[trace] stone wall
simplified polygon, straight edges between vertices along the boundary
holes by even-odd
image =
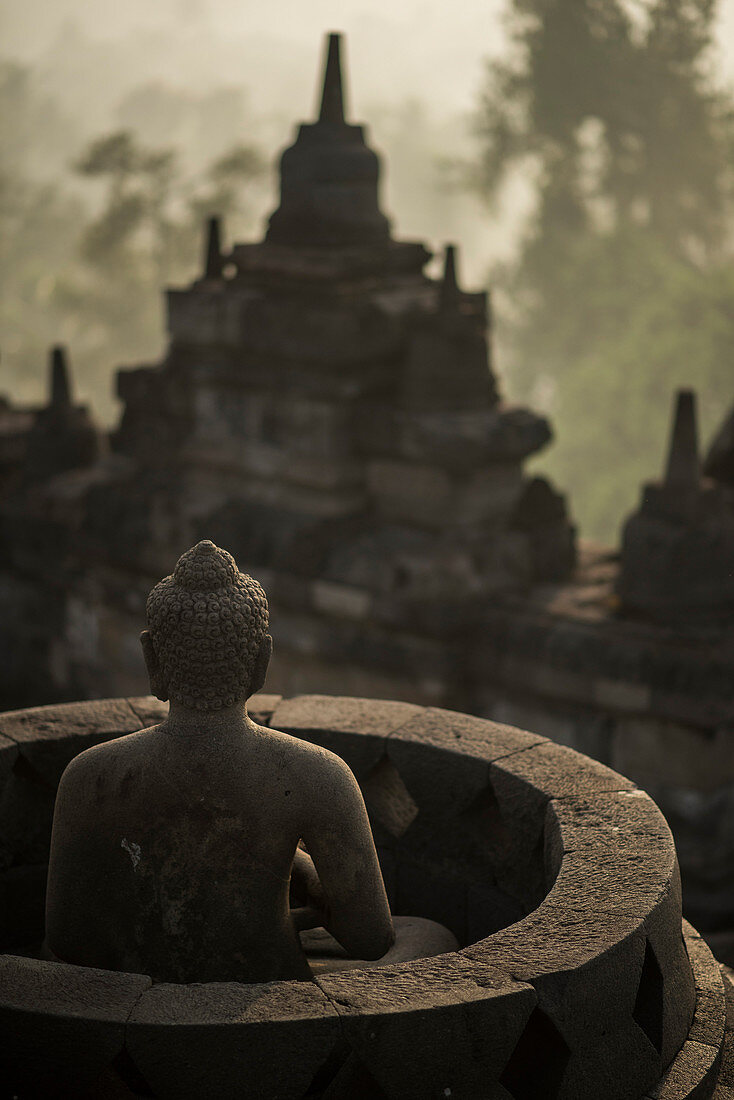
[[[406,964],[325,975],[313,983],[152,985],[148,977],[81,968],[34,958],[42,932],[45,870],[55,787],[67,762],[87,746],[161,721],[166,707],[147,696],[0,714],[1,945],[10,953],[0,958],[0,1067],[19,1095],[205,1096],[278,1098],[370,1098],[485,1097],[497,1100],[678,1100],[713,1097],[719,1070],[719,1098],[733,1079],[725,1029],[725,984],[707,948],[690,927],[681,937],[680,887],[675,852],[667,825],[651,800],[622,776],[538,735],[462,714],[403,703],[311,696],[289,699],[262,695],[251,702],[255,719],[338,751],[351,764],[365,795],[393,911],[437,918],[455,931],[460,951]]]
[[[471,709],[486,716],[537,730],[559,743],[583,752],[629,776],[652,796],[665,815],[674,834],[683,877],[684,911],[706,934],[717,935],[716,945],[725,959],[734,960],[734,702],[730,691],[734,667],[726,638],[719,631],[683,634],[614,618],[600,606],[610,591],[604,583],[591,604],[582,608],[583,590],[560,586],[522,608],[518,601],[490,614],[471,676],[477,687]]]

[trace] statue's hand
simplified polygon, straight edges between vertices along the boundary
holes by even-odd
[[[326,919],[325,913],[322,909],[312,906],[292,907],[290,911],[296,931],[302,931],[308,929],[323,927]]]
[[[323,925],[326,918],[326,901],[322,885],[312,859],[300,846],[296,851],[291,872],[290,895],[291,910],[297,929],[317,927]]]

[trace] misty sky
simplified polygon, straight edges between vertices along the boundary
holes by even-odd
[[[323,33],[337,29],[347,33],[348,105],[352,120],[369,122],[372,143],[389,154],[383,180],[383,199],[400,236],[420,236],[437,245],[453,238],[463,245],[462,268],[467,279],[484,280],[490,260],[508,258],[530,200],[528,190],[513,184],[509,201],[490,218],[471,195],[443,190],[434,170],[436,156],[474,158],[469,122],[482,82],[485,59],[502,53],[506,43],[501,19],[509,0],[457,0],[451,5],[432,0],[154,0],[1,0],[0,21],[4,55],[35,63],[45,77],[48,92],[84,123],[89,137],[119,127],[115,112],[128,89],[155,81],[199,94],[226,85],[243,88],[254,130],[243,139],[253,138],[271,158],[293,135],[293,122],[309,117],[314,109]],[[716,69],[734,83],[734,0],[720,0]],[[641,0],[627,0],[632,11],[642,8]],[[421,112],[413,127],[410,111]]]
[[[413,96],[450,111],[472,108],[481,79],[483,58],[502,49],[503,37],[500,16],[505,7],[503,0],[456,0],[451,4],[427,0],[244,0],[100,0],[3,0],[0,27],[3,33],[4,52],[30,58],[43,54],[66,21],[74,20],[89,36],[114,40],[137,33],[155,37],[173,32],[178,43],[190,36],[193,45],[199,42],[203,52],[217,51],[223,76],[235,78],[237,66],[235,43],[241,47],[239,74],[250,87],[254,108],[265,110],[271,102],[298,94],[311,104],[314,48],[325,30],[344,30],[349,34],[351,71],[356,111],[372,100]],[[728,79],[734,79],[734,0],[719,0],[718,66]],[[217,71],[210,58],[199,58],[200,74]],[[640,0],[627,0],[631,9],[641,8]],[[262,92],[268,101],[259,102]]]

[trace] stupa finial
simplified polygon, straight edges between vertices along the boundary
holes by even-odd
[[[696,415],[696,399],[694,390],[682,389],[677,391],[675,402],[675,409],[664,481],[666,486],[685,488],[697,487],[701,476]]]
[[[56,345],[51,349],[50,362],[50,406],[57,409],[65,409],[71,407],[71,389],[65,347],[61,345]]]
[[[222,275],[221,224],[219,216],[213,216],[208,219],[205,255],[205,278],[212,279],[218,278]]]
[[[448,244],[445,249],[444,268],[440,292],[440,305],[442,309],[453,308],[458,301],[461,292],[458,284],[456,268],[456,257],[457,249],[454,244]]]
[[[344,96],[340,56],[341,34],[337,33],[330,33],[327,39],[322,96],[319,115],[319,122],[340,123],[345,123]]]

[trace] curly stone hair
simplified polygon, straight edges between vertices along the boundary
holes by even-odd
[[[146,611],[152,645],[170,698],[190,708],[205,711],[217,710],[247,698],[255,664],[268,628],[269,619],[266,595],[259,583],[247,574],[240,573],[233,556],[204,539],[181,556],[173,573],[156,584],[148,596]]]

